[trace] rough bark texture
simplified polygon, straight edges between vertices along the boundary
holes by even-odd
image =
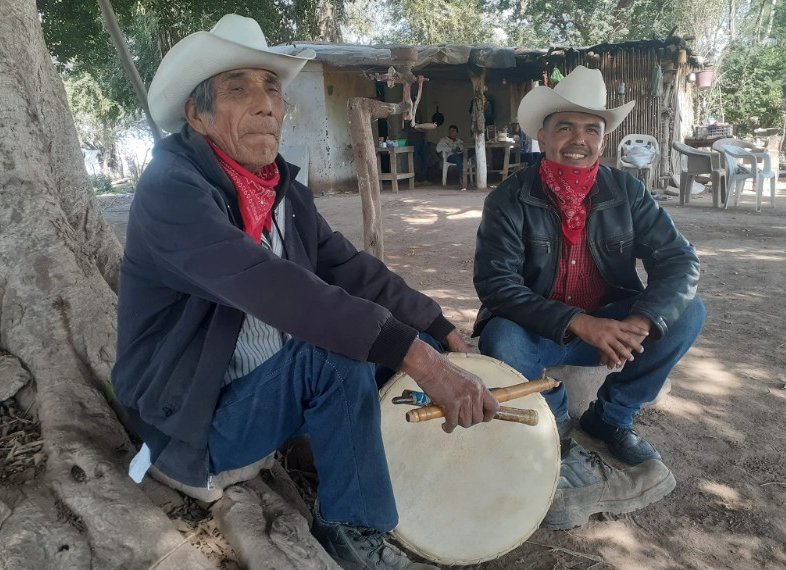
[[[215,566],[187,543],[165,515],[126,474],[127,461],[135,449],[106,400],[111,369],[115,359],[117,291],[121,246],[104,218],[87,180],[76,134],[63,89],[45,46],[34,1],[4,2],[0,30],[0,286],[0,348],[19,359],[36,387],[36,405],[48,459],[44,474],[13,496],[0,488],[0,569],[46,568],[69,569],[207,569]]]
[[[485,117],[483,111],[485,107],[486,101],[485,93],[487,89],[485,82],[486,76],[485,69],[478,73],[470,73],[474,93],[471,122],[471,131],[474,136],[475,147],[476,173],[476,187],[484,190],[487,186],[487,165],[485,149]]]
[[[383,229],[381,224],[380,183],[377,174],[375,147],[371,128],[372,120],[405,113],[411,110],[411,103],[404,102],[393,104],[366,98],[353,98],[348,103],[349,124],[358,179],[358,187],[362,202],[364,237],[364,251],[384,261]],[[396,156],[391,156],[391,160],[395,160]]]

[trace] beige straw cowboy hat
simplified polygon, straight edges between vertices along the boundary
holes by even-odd
[[[259,25],[254,19],[228,13],[208,32],[202,31],[191,34],[180,41],[165,55],[150,86],[148,97],[149,108],[154,121],[167,132],[177,132],[185,122],[183,111],[184,104],[195,87],[209,77],[234,69],[245,68],[262,68],[274,72],[285,86],[292,81],[308,60],[315,58],[315,50],[307,49],[293,56],[277,52],[275,48],[270,48]]]
[[[526,94],[519,105],[517,116],[521,128],[529,137],[536,139],[545,119],[550,115],[559,112],[579,112],[598,116],[604,119],[606,134],[617,128],[634,107],[635,101],[630,101],[619,107],[611,109],[606,109],[606,86],[600,70],[578,66],[553,88],[538,86]]]

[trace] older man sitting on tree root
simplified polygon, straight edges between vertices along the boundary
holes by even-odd
[[[215,474],[250,465],[276,450],[292,435],[308,432],[320,481],[313,534],[344,568],[427,570],[435,567],[412,562],[384,540],[384,533],[395,527],[398,519],[381,436],[375,365],[405,371],[446,411],[445,432],[491,420],[500,405],[479,378],[453,364],[418,337],[425,332],[451,351],[467,352],[469,348],[435,302],[411,288],[379,260],[355,249],[339,232],[333,232],[315,208],[312,191],[295,181],[297,169],[278,154],[286,103],[281,91],[314,55],[311,49],[292,57],[268,48],[259,24],[248,18],[228,14],[209,32],[196,32],[175,45],[163,60],[149,89],[152,117],[172,135],[155,145],[153,159],[138,184],[129,219],[119,301],[117,362],[112,375],[116,394],[145,444],[133,466],[138,480],[151,463],[169,477],[188,486],[209,487]]]

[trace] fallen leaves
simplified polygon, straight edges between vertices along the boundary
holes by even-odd
[[[44,470],[46,461],[39,423],[19,409],[15,400],[12,398],[0,403],[0,484],[11,485],[23,484],[34,479]]]

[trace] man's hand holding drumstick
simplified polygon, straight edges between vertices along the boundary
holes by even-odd
[[[499,403],[479,377],[454,364],[420,339],[416,339],[404,359],[401,369],[413,379],[428,395],[433,401],[444,409],[445,419],[442,429],[447,433],[451,433],[457,425],[467,428],[478,423],[491,421],[499,408]],[[454,329],[446,339],[447,349],[452,352],[469,352],[469,348]]]

